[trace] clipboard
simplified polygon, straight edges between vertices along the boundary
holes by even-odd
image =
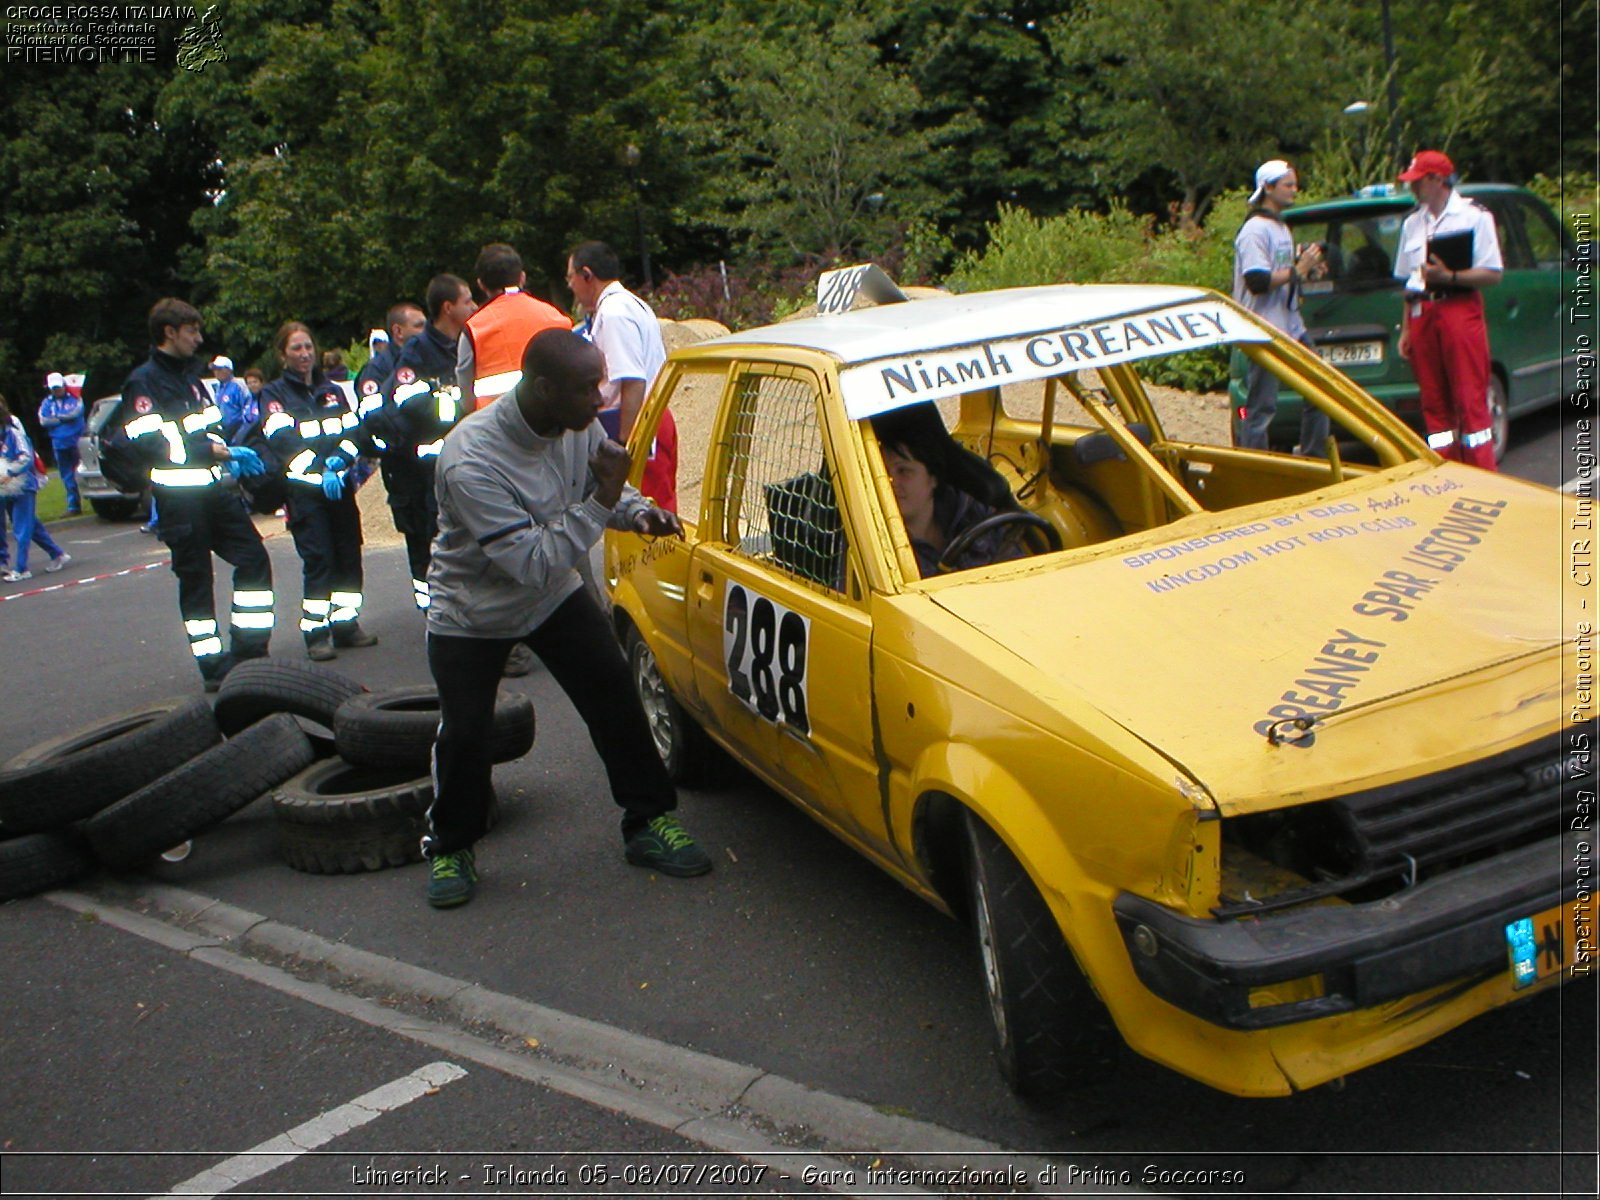
[[[1427,243],[1428,258],[1436,257],[1448,270],[1461,271],[1470,269],[1473,261],[1474,231],[1466,230],[1445,234],[1429,239]]]

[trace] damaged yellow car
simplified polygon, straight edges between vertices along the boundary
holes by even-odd
[[[1561,567],[1579,502],[1540,486],[1442,461],[1393,414],[1315,356],[1211,291],[1155,286],[1053,286],[915,300],[764,327],[673,352],[633,433],[636,463],[669,404],[677,415],[683,540],[608,533],[606,567],[616,621],[663,758],[678,779],[690,779],[710,740],[924,899],[972,923],[1002,1074],[1018,1092],[1043,1096],[1093,1076],[1109,1039],[1231,1094],[1276,1095],[1314,1086],[1413,1048],[1492,1008],[1593,973],[1591,709],[1593,588]],[[1236,349],[1329,415],[1330,438],[1304,456],[1231,447],[1225,402],[1160,385],[1188,356]]]

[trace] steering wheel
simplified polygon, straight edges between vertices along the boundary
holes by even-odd
[[[1035,528],[1043,532],[1051,552],[1063,549],[1059,532],[1045,519],[1033,513],[1020,511],[1005,511],[995,513],[979,521],[950,541],[941,553],[937,566],[940,573],[947,573],[955,569],[952,564],[977,539],[991,530],[1005,525],[1014,524]]]

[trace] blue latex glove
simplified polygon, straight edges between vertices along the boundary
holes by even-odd
[[[350,465],[342,455],[334,454],[326,457],[324,466],[328,471],[337,472],[343,472]]]
[[[235,480],[239,479],[241,475],[241,463],[232,459],[223,462],[224,467]]]
[[[257,452],[246,447],[240,446],[230,447],[230,469],[237,468],[237,473],[246,476],[253,476],[265,474],[265,466]]]
[[[344,490],[343,477],[335,471],[327,470],[322,474],[322,490],[326,498],[331,501],[337,501],[342,497]]]

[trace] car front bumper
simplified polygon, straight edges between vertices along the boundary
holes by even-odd
[[[1498,973],[1511,974],[1506,926],[1572,902],[1584,870],[1592,870],[1593,836],[1578,830],[1470,865],[1382,899],[1359,904],[1314,905],[1263,917],[1220,921],[1185,916],[1141,897],[1123,893],[1112,908],[1136,975],[1156,996],[1225,1029],[1258,1030],[1354,1011],[1458,981],[1474,983]],[[1293,991],[1296,984],[1319,994],[1273,1003],[1272,992]],[[1590,925],[1588,953],[1592,959],[1594,929]],[[1562,955],[1560,942],[1548,952]]]

